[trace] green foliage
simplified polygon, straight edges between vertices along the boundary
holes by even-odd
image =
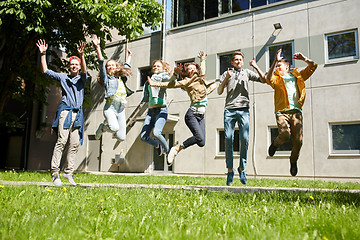
[[[40,74],[38,63],[38,50],[35,43],[40,38],[45,40],[52,47],[48,51],[49,68],[60,71],[66,71],[68,61],[59,59],[59,51],[53,51],[60,48],[68,55],[77,55],[76,43],[80,40],[86,41],[93,33],[111,42],[113,30],[128,39],[134,39],[143,32],[143,27],[155,28],[160,24],[162,9],[160,4],[153,0],[132,0],[128,1],[118,0],[9,0],[0,2],[0,115],[2,115],[7,100],[20,90],[25,92],[21,95],[17,95],[17,100],[27,103],[35,101],[44,101],[49,86],[54,83]],[[89,42],[85,52],[88,68],[93,70],[95,57],[92,46]],[[20,87],[16,81],[19,77],[25,80],[25,90]]]

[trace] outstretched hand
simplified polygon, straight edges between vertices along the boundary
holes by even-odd
[[[150,86],[152,86],[153,82],[149,76],[148,75],[147,80]]]
[[[83,41],[79,41],[79,43],[77,47],[77,50],[80,55],[83,54],[84,54],[85,44]]]
[[[281,56],[282,50],[282,49],[279,49],[277,52],[275,59],[276,61],[280,61],[284,58]]]
[[[306,57],[300,52],[298,52],[294,54],[293,57],[295,60],[300,60],[305,61]]]
[[[100,45],[100,37],[98,37],[95,35],[92,36],[92,41],[95,47],[101,46]]]
[[[203,51],[199,51],[199,52],[197,57],[201,59],[199,60],[203,60],[201,61],[206,60],[207,56],[208,55],[203,52]]]
[[[180,64],[178,65],[174,68],[174,72],[177,76],[178,75],[183,71],[183,65]]]
[[[39,50],[41,54],[45,54],[47,50],[48,46],[48,44],[46,44],[45,40],[39,39],[37,43],[36,44],[39,49]]]
[[[256,68],[257,66],[256,58],[254,56],[254,59],[249,62],[251,63],[249,63],[251,67]]]
[[[226,78],[231,78],[233,73],[232,70],[230,70],[229,68],[227,69]]]

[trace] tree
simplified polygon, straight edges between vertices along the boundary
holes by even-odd
[[[33,0],[9,0],[0,2],[0,124],[14,118],[4,112],[6,104],[10,99],[15,99],[25,104],[34,101],[40,101],[44,102],[48,85],[54,83],[42,75],[38,66],[38,52],[35,42],[42,37],[54,49],[61,49],[68,55],[76,55],[76,44],[79,40],[83,40],[95,34],[111,42],[112,36],[109,30],[116,29],[119,35],[126,36],[127,39],[134,39],[143,32],[145,26],[154,29],[161,23],[161,5],[155,0]],[[48,55],[52,55],[53,59],[49,64],[49,68],[55,68],[61,71],[66,71],[67,60],[61,60],[55,51],[48,51]],[[88,47],[85,53],[88,66],[91,70],[95,59],[92,47]]]

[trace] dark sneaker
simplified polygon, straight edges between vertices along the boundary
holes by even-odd
[[[73,178],[73,174],[70,173],[70,174],[63,173],[63,177],[64,177],[68,180],[70,184],[76,186],[77,185],[74,180]]]
[[[158,155],[160,156],[166,153],[165,152],[165,151],[162,145],[160,143],[158,148],[155,148],[157,152]]]
[[[270,157],[274,156],[275,153],[278,147],[277,147],[272,143],[269,148],[268,151],[269,156],[272,156]]]
[[[233,168],[232,172],[228,172],[227,174],[227,178],[226,185],[230,185],[233,181],[234,173],[235,175],[235,171]]]
[[[62,184],[61,180],[59,176],[59,174],[60,173],[56,172],[51,175],[52,179],[53,182],[55,186],[62,186]]]
[[[298,171],[297,164],[297,162],[293,163],[289,163],[291,164],[290,171],[290,172],[292,176],[296,176]]]
[[[238,170],[241,183],[245,185],[247,182],[245,170],[243,170],[241,171],[239,167]]]

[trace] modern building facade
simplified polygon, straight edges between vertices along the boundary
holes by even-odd
[[[149,72],[153,60],[162,58],[172,66],[189,61],[198,61],[195,56],[201,50],[207,53],[206,70],[206,78],[210,81],[217,81],[222,73],[229,67],[232,52],[240,50],[245,54],[245,68],[251,69],[248,62],[255,57],[262,71],[267,71],[278,48],[282,48],[285,57],[290,58],[294,52],[301,52],[318,63],[318,68],[311,78],[306,81],[307,94],[303,110],[303,144],[298,164],[299,169],[298,176],[303,178],[360,179],[360,84],[359,77],[360,73],[358,32],[360,27],[360,1],[355,0],[198,0],[167,0],[164,8],[168,12],[163,29],[146,34],[133,41],[120,40],[108,43],[105,51],[108,58],[115,58],[122,62],[126,48],[130,48],[133,53],[132,63],[133,75],[126,84],[136,92],[127,99],[126,117],[130,117],[140,104],[143,84]],[[95,140],[94,135],[98,126],[103,120],[104,93],[102,88],[96,81],[97,72],[91,72],[91,98],[94,103],[92,107],[85,109],[86,119],[86,127],[84,143],[79,150],[77,164],[78,171],[86,171],[150,173],[159,172],[183,174],[222,175],[226,172],[224,148],[223,113],[226,94],[220,95],[215,91],[208,96],[209,103],[206,114],[206,145],[202,148],[195,145],[179,153],[172,168],[167,168],[164,158],[159,158],[151,146],[140,141],[140,133],[146,112],[133,118],[135,122],[128,130],[126,141],[118,142],[110,133],[105,133],[100,140]],[[274,113],[273,90],[269,85],[251,82],[249,90],[251,103],[250,110],[250,135],[247,170],[248,176],[271,177],[290,177],[289,162],[291,143],[286,144],[272,157],[268,156],[267,151],[272,139],[278,135]],[[189,106],[190,102],[186,92],[179,89],[168,89],[169,117],[163,131],[171,146],[184,140],[191,135],[184,121],[184,116]],[[51,152],[41,148],[55,143],[55,139],[48,126],[44,133],[33,130],[29,149],[28,168],[36,170],[45,168],[50,164]],[[234,161],[237,168],[239,156],[239,141],[235,133],[234,146]],[[302,68],[306,65],[300,61],[292,61],[291,68]],[[48,114],[50,122],[53,115]]]

